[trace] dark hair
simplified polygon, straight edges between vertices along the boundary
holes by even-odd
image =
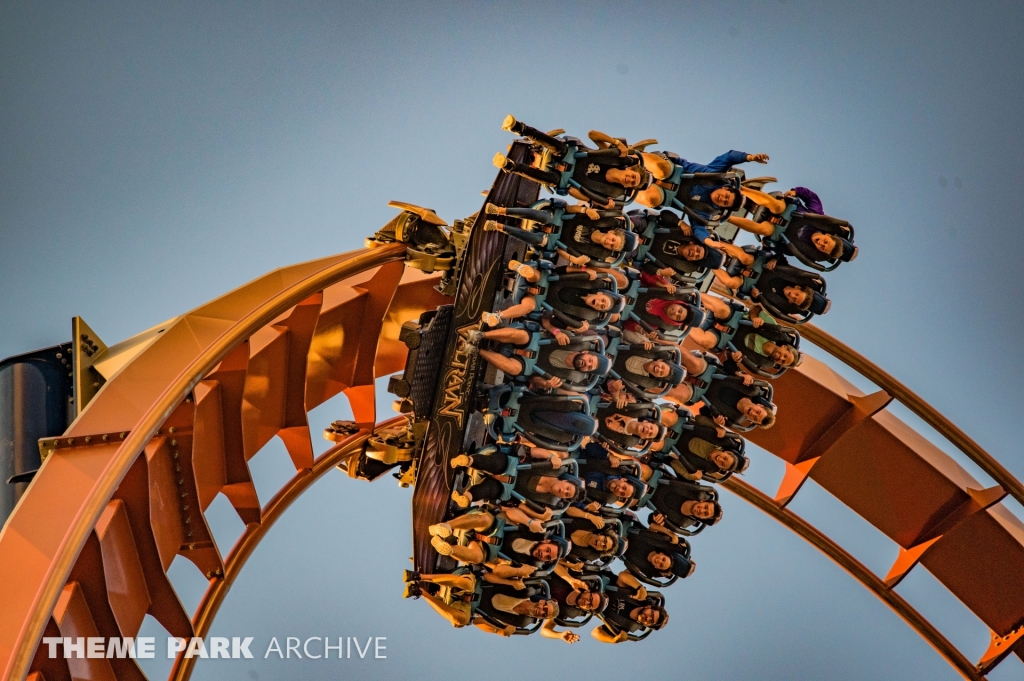
[[[615,480],[619,480],[627,484],[632,488],[632,492],[628,498],[632,498],[637,494],[637,489],[632,480],[628,476],[624,475],[618,475],[610,478],[608,482],[609,484]],[[615,496],[619,496],[617,493]]]
[[[792,287],[802,291],[805,295],[804,302],[795,306],[802,311],[808,311],[814,301],[814,290],[806,286],[793,285]]]
[[[578,362],[582,359],[584,355],[593,355],[597,360],[597,365],[592,373],[599,374],[606,374],[610,367],[611,363],[606,357],[594,351],[588,350],[584,351],[579,351],[573,361],[573,368],[578,371],[585,371],[579,366]]]
[[[600,289],[587,293],[602,294],[607,295],[611,301],[611,305],[605,313],[608,314],[620,313],[625,307],[625,301],[622,295],[615,291]],[[587,307],[594,309],[588,303]]]
[[[633,496],[626,500],[626,506],[631,505],[629,500],[638,500],[646,494],[648,490],[648,485],[640,479],[629,474],[621,474],[618,476],[631,484],[634,490]]]
[[[620,539],[617,533],[612,528],[606,528],[594,534],[605,536],[611,539],[612,543],[609,549],[602,551],[598,551],[598,555],[602,557],[612,556],[617,554],[619,549]]]
[[[664,380],[671,384],[677,385],[683,381],[685,377],[685,370],[680,365],[664,360],[670,366],[670,373]]]
[[[668,573],[673,574],[681,578],[685,578],[691,575],[695,568],[695,563],[689,558],[678,553],[673,553],[668,556],[673,561]]]
[[[556,545],[558,552],[557,559],[563,558],[568,554],[571,549],[571,545],[565,538],[558,536],[551,536],[553,537],[548,537],[538,542],[537,546],[545,542],[549,542]]]
[[[694,314],[693,308],[688,304],[682,301],[671,300],[670,305],[665,308],[665,313],[668,317],[667,308],[673,304],[683,308],[686,314],[682,320],[673,320],[684,326],[689,325],[693,318]]]
[[[641,190],[645,189],[651,185],[653,180],[653,175],[644,166],[642,160],[638,159],[637,163],[631,166],[626,167],[625,170],[631,170],[638,173],[640,182],[635,189]]]
[[[701,261],[705,258],[707,254],[708,248],[702,244],[696,243],[691,243],[689,244],[680,242],[676,249],[676,255],[681,255],[680,252],[683,248],[689,245],[696,246],[702,250],[702,255],[698,258],[694,259],[684,258],[691,262],[697,262]]]
[[[644,417],[646,418],[639,418],[638,421],[649,423],[653,423],[658,426],[658,433],[654,437],[649,439],[649,441],[656,442],[664,438],[667,432],[667,428],[662,424],[652,419]]]
[[[614,231],[622,233],[624,242],[623,251],[629,253],[637,248],[639,241],[638,236],[633,232],[622,229],[617,229]]]
[[[732,201],[730,205],[726,206],[718,206],[714,204],[716,206],[728,210],[737,210],[742,207],[744,197],[737,187],[732,184],[725,184],[712,188],[711,192],[721,189],[728,190],[732,195]]]
[[[843,242],[840,238],[829,235],[823,232],[821,233],[833,239],[833,248],[828,253],[829,256],[834,259],[840,259],[846,250]]]
[[[675,562],[675,556],[666,549],[662,548],[651,548],[643,558],[658,574],[666,575],[672,573],[672,566]],[[672,565],[666,570],[658,570],[650,561],[650,555],[653,553],[663,555],[669,560]]]
[[[659,613],[658,621],[649,629],[655,630],[659,630],[664,627],[668,620],[669,616],[665,608],[661,606],[650,605],[650,607]]]
[[[722,508],[718,501],[713,499],[707,499],[701,500],[693,500],[699,503],[709,503],[713,505],[714,513],[711,518],[707,519],[700,518],[696,518],[696,516],[692,516],[704,524],[709,526],[714,524],[721,520],[723,513]]]

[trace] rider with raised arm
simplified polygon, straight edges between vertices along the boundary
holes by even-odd
[[[644,164],[654,177],[652,184],[637,195],[636,202],[651,208],[659,208],[668,205],[670,197],[683,188],[671,182],[673,177],[683,174],[719,174],[728,172],[736,165],[747,162],[768,163],[768,154],[753,154],[732,150],[717,157],[708,164],[701,164],[688,161],[671,152],[642,152]],[[738,190],[738,185],[712,181],[707,184],[696,184],[686,187],[686,195],[680,195],[677,200],[687,206],[702,219],[711,222],[719,221],[731,211],[738,210],[742,205],[744,197]]]
[[[589,137],[599,148],[595,150],[584,148],[578,140],[562,139],[548,135],[516,120],[510,114],[503,123],[503,129],[525,136],[552,150],[557,160],[561,160],[574,148],[585,154],[574,160],[571,178],[573,185],[567,188],[561,187],[563,180],[560,164],[549,171],[514,161],[499,153],[494,156],[494,165],[506,172],[519,174],[556,190],[562,188],[558,193],[566,193],[595,207],[612,209],[632,201],[637,190],[647,186],[651,179],[640,155],[620,140],[597,131],[590,131]]]

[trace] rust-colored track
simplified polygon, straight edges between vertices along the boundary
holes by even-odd
[[[753,497],[749,486],[726,486],[769,513],[826,553],[897,612],[967,678],[979,678],[1011,652],[1022,653],[1016,645],[1024,618],[1024,526],[1001,502],[1009,489],[1019,489],[1021,484],[972,440],[890,375],[821,330],[807,324],[799,328],[803,335],[875,383],[881,389],[867,396],[831,369],[813,357],[773,382],[780,416],[774,428],[747,433],[749,439],[786,462],[786,474],[768,510],[764,497]],[[832,541],[784,508],[810,478],[895,542],[899,553],[885,577],[876,577]],[[965,657],[892,590],[919,562],[990,628],[992,643],[976,665],[964,665]],[[894,396],[987,471],[999,484],[986,489],[945,453],[886,410]]]
[[[247,560],[274,523],[308,487],[333,468],[361,452],[362,445],[372,431],[364,429],[332,447],[315,459],[312,469],[297,472],[262,509],[262,523],[248,525],[226,558],[223,579],[213,581],[201,601],[192,619],[196,636],[205,637],[224,599]],[[174,681],[183,681],[189,678],[197,658],[187,658],[180,656],[176,660],[169,677]],[[380,424],[386,426],[403,421],[402,416]]]
[[[975,666],[943,635],[915,609],[901,597],[889,588],[865,566],[828,537],[801,518],[776,503],[772,498],[736,477],[722,483],[727,489],[771,516],[821,551],[874,593],[923,637],[955,668],[966,678],[975,681],[984,678]]]
[[[226,567],[202,514],[219,492],[225,494],[251,532],[265,520],[246,462],[276,435],[282,439],[299,474],[317,470],[305,413],[343,391],[348,396],[357,421],[367,431],[375,422],[373,379],[402,369],[406,347],[397,341],[400,324],[448,300],[433,291],[436,280],[404,268],[404,245],[391,246],[345,254],[276,270],[169,323],[159,336],[107,383],[63,437],[63,445],[48,457],[0,535],[0,663],[5,679],[21,679],[37,671],[47,679],[143,679],[134,659],[49,659],[38,646],[42,636],[135,636],[147,612],[175,636],[192,636],[196,630],[165,575],[176,554],[192,560],[209,578],[215,592]]]
[[[345,254],[277,270],[177,319],[104,386],[45,463],[0,536],[0,663],[5,679],[143,679],[141,671],[131,659],[48,659],[38,645],[42,636],[135,636],[148,613],[175,636],[204,635],[229,587],[268,527],[312,482],[350,454],[375,425],[373,379],[402,369],[406,348],[396,340],[401,323],[446,301],[431,288],[435,280],[404,269],[402,245]],[[773,430],[752,434],[753,441],[786,461],[788,473],[775,500],[737,481],[727,486],[800,534],[880,596],[966,677],[977,680],[1015,647],[1024,615],[1024,527],[999,502],[1007,489],[1016,496],[1021,486],[966,436],[880,370],[818,331],[806,328],[808,338],[852,365],[884,390],[867,397],[813,358],[775,382],[781,418]],[[809,476],[898,543],[900,556],[887,577],[875,577],[840,547],[784,507]],[[919,561],[993,630],[993,644],[977,667],[890,589]],[[349,399],[361,431],[314,460],[306,413],[342,391]],[[891,395],[899,398],[978,462],[1002,487],[985,490],[951,459],[885,411]],[[257,497],[246,463],[275,435],[283,439],[297,475],[265,505]],[[165,573],[178,554],[192,560],[211,580],[197,613],[186,614]],[[225,561],[202,514],[219,492],[225,494],[247,526]],[[171,678],[185,681],[193,667],[179,658]]]

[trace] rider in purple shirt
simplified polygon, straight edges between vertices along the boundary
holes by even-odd
[[[785,194],[794,197],[799,201],[802,212],[824,215],[822,202],[816,193],[805,187],[795,187]]]
[[[760,191],[744,189],[744,194],[755,203],[765,207],[771,215],[763,218],[760,222],[734,215],[728,218],[729,223],[774,243],[778,243],[782,228],[776,219],[786,210],[787,204],[785,200]],[[803,246],[801,250],[807,252],[812,259],[819,260],[826,257],[849,261],[856,255],[856,249],[851,242],[836,235],[825,233],[811,223],[800,227],[795,234],[796,238]],[[800,212],[808,214],[824,215],[822,202],[816,193],[805,187],[796,187],[785,193],[785,197],[796,200],[796,209]]]

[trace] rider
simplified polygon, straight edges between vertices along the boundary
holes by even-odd
[[[654,524],[647,528],[641,526],[631,528],[628,535],[628,545],[622,558],[628,569],[638,577],[650,578],[657,577],[668,578],[673,575],[684,578],[692,574],[695,569],[695,563],[690,557],[690,547],[688,542],[662,526]]]
[[[606,643],[618,643],[628,640],[629,634],[642,629],[660,630],[668,622],[668,614],[664,608],[647,595],[646,588],[641,585],[632,574],[624,571],[613,579],[617,589],[608,591],[608,604],[601,614],[602,625],[592,631],[592,636],[599,641]],[[603,573],[608,578],[614,577],[609,573]]]
[[[588,614],[600,614],[608,604],[608,597],[602,592],[591,589],[587,582],[572,577],[570,582],[563,578],[550,577],[548,581],[551,598],[559,605],[559,617],[571,620],[584,617]],[[575,643],[580,639],[579,635],[569,630],[559,632],[555,629],[556,623],[553,618],[545,621],[541,629],[541,636],[548,638],[560,639],[570,643]]]
[[[665,461],[680,478],[694,481],[704,479],[715,482],[729,472],[744,472],[749,464],[749,459],[743,454],[737,451],[737,441],[726,437],[720,437],[717,424],[707,416],[702,414],[697,416],[690,430],[685,430],[673,450],[667,454],[663,453],[659,458]],[[663,410],[663,416],[676,415],[672,410]]]
[[[717,496],[712,488],[693,482],[662,478],[648,504],[656,510],[651,519],[653,524],[664,525],[666,521],[683,530],[699,524],[712,525],[718,522],[722,516],[722,508],[717,500]]]
[[[511,587],[489,583],[485,572],[484,583],[480,585],[475,574],[421,574],[407,571],[405,577],[407,584],[405,597],[423,597],[433,609],[458,629],[472,623],[485,631],[508,637],[514,634],[519,625],[527,625],[537,620],[557,617],[559,610],[557,601],[519,593]],[[444,586],[451,589],[453,601],[450,605],[427,589]],[[485,613],[502,625],[497,626],[479,614]],[[475,594],[479,590],[479,604],[474,606]]]
[[[801,226],[795,231],[796,246],[814,260],[830,259],[848,261],[854,258],[857,249],[848,239],[814,228],[813,223]],[[779,218],[788,206],[785,201],[760,192],[750,192],[751,196],[757,196],[757,202],[765,206],[771,214],[769,218],[760,221],[738,216],[731,216],[728,221],[739,228],[763,238],[769,243],[774,243],[782,239],[783,228]],[[798,187],[785,194],[804,212],[822,215],[822,205],[816,194],[806,188]]]
[[[572,180],[579,185],[568,188],[567,193],[580,201],[587,202],[597,207],[612,209],[630,202],[638,189],[642,189],[650,183],[651,176],[639,154],[626,146],[622,141],[595,130],[590,131],[588,136],[599,148],[594,150],[583,147],[578,140],[570,141],[551,136],[524,124],[509,115],[503,122],[502,129],[528,137],[553,151],[558,159],[563,159],[574,145],[586,155],[576,159],[573,165]],[[515,173],[552,188],[558,188],[563,179],[559,169],[545,170],[514,161],[499,153],[494,156],[494,165],[507,173]]]
[[[586,331],[590,325],[585,316],[595,321],[613,318],[623,309],[624,301],[617,291],[614,282],[609,279],[599,278],[595,271],[580,271],[569,268],[558,268],[555,272],[559,277],[548,284],[548,292],[545,300],[554,310],[548,321],[577,332]],[[484,324],[491,326],[536,312],[540,306],[533,294],[526,294],[520,302],[496,313],[484,312],[481,318]],[[537,267],[512,260],[509,264],[509,269],[517,273],[525,283],[539,283],[541,275]]]
[[[768,163],[768,154],[751,154],[732,150],[717,157],[706,165],[688,161],[671,152],[642,153],[644,164],[654,177],[653,183],[637,195],[636,202],[652,208],[661,208],[666,202],[665,189],[673,189],[668,181],[677,170],[685,174],[724,173],[741,163],[747,162]],[[681,199],[706,221],[717,221],[730,211],[740,209],[745,198],[732,185],[717,183],[688,187],[687,197]]]
[[[621,211],[599,211],[579,205],[571,206],[553,199],[548,209],[501,207],[488,203],[485,208],[487,213],[493,215],[503,215],[531,220],[544,225],[555,225],[551,232],[543,231],[531,231],[488,219],[484,224],[484,231],[499,231],[548,252],[554,252],[572,264],[582,266],[594,260],[598,263],[617,263],[625,253],[633,251],[638,244],[637,236],[629,231],[630,224]]]
[[[532,388],[552,389],[561,388],[564,384],[575,385],[586,385],[594,375],[606,375],[612,364],[607,357],[594,351],[585,343],[574,343],[567,333],[555,329],[556,346],[543,346],[539,353],[538,362],[544,368],[557,370],[566,378],[533,376],[529,381]],[[532,335],[523,328],[504,327],[486,331],[472,330],[468,331],[466,347],[476,349],[481,341],[489,340],[522,348],[529,344]],[[521,357],[514,352],[509,355],[493,350],[477,349],[480,357],[509,376],[519,376],[524,372],[525,364]]]
[[[731,275],[722,270],[715,270],[714,275],[719,282],[735,291],[742,292],[749,288],[749,297],[756,302],[764,301],[783,314],[796,318],[808,313],[825,314],[831,305],[829,299],[821,292],[824,288],[824,280],[818,275],[790,265],[781,254],[769,256],[769,252],[753,249],[746,249],[723,243],[715,246],[733,257],[745,268],[751,268],[759,258],[764,260],[762,272],[754,279],[750,279],[754,275],[747,270],[739,275]]]
[[[530,470],[518,474],[515,479],[514,490],[526,499],[546,507],[545,513],[539,515],[526,504],[521,504],[520,509],[533,518],[545,521],[550,519],[552,506],[558,505],[563,501],[582,497],[583,491],[578,480],[567,475],[560,469],[553,468],[551,464],[541,462]],[[461,454],[450,459],[450,466],[472,468],[491,475],[484,475],[482,480],[461,493],[453,489],[451,497],[459,507],[466,508],[475,500],[500,500],[505,494],[505,487],[498,477],[505,475],[509,465],[509,456],[500,450],[488,451],[482,450],[473,455]]]

